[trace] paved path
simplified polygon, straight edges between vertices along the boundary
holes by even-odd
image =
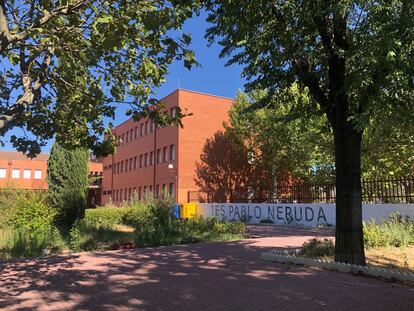
[[[114,251],[78,254],[33,260],[0,262],[0,310],[7,310],[276,310],[414,310],[414,288],[346,274],[264,262],[260,261],[259,256],[266,249],[300,246],[307,239],[316,236],[329,236],[332,232],[280,227],[251,227],[251,234],[257,238],[233,242],[201,244],[123,251]]]

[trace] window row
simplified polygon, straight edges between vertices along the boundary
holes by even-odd
[[[116,136],[121,145],[132,141],[151,133],[155,130],[155,123],[151,120],[147,120],[134,128],[126,131],[126,132]],[[175,107],[170,109],[170,115],[175,118],[177,115],[177,108]]]
[[[42,179],[42,170],[40,169],[33,169],[35,170],[29,169],[25,169],[13,168],[11,171],[11,178],[15,179],[19,179],[23,177],[23,179],[32,179],[32,172],[33,174],[33,178],[36,179]],[[7,178],[8,173],[8,169],[4,168],[0,168],[0,178]]]
[[[118,174],[146,167],[153,166],[156,161],[156,164],[165,163],[170,161],[174,161],[176,156],[175,145],[169,145],[171,146],[162,148],[158,148],[155,154],[154,151],[136,156],[132,158],[132,157],[123,161],[117,162],[112,165],[105,166],[103,170],[108,170],[112,169],[114,174]]]
[[[138,189],[135,187],[120,189],[114,189],[113,192],[109,191],[103,191],[103,195],[112,195],[112,201],[117,202],[127,201],[133,198],[135,192],[138,200],[144,199],[153,193],[153,185],[138,187]],[[156,185],[155,189],[155,193],[157,196],[168,193],[170,196],[174,196],[175,192],[175,187],[174,183],[169,183],[167,188],[167,184]]]

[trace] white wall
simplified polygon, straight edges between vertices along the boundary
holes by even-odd
[[[269,219],[273,220],[275,224],[283,224],[302,225],[310,227],[320,225],[335,225],[335,204],[279,204],[227,203],[198,203],[197,214],[207,217],[216,217],[222,220],[239,220],[246,217],[250,223],[258,223],[264,219]],[[378,221],[388,217],[391,213],[398,212],[404,216],[408,216],[414,220],[414,204],[363,204],[363,221],[375,220]]]

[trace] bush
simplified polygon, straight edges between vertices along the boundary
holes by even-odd
[[[314,238],[307,242],[306,242],[302,245],[302,249],[300,254],[307,257],[327,257],[334,256],[335,252],[335,248],[334,244],[332,240],[326,238],[322,240]]]
[[[203,241],[227,239],[234,237],[244,235],[246,231],[246,225],[241,222],[222,222],[215,218],[208,218],[198,217],[182,220],[173,218],[171,212],[171,202],[164,200],[156,200],[148,205],[148,209],[142,209],[140,213],[135,215],[136,217],[134,221],[135,228],[135,242],[137,246],[142,247],[165,245],[176,243],[187,243]]]
[[[114,229],[118,225],[122,224],[127,214],[132,213],[131,208],[109,207],[101,207],[94,209],[87,209],[85,212],[85,216],[84,221],[87,225],[98,228]]]
[[[1,237],[0,245],[2,249],[0,256],[8,258],[25,257],[34,257],[46,254],[58,253],[61,252],[64,246],[61,235],[57,229],[53,224],[55,215],[54,210],[45,203],[44,194],[40,193],[19,191],[14,191],[14,193],[2,193],[0,201],[1,206],[3,224],[1,230]],[[4,201],[10,204],[6,209],[3,205]]]
[[[368,248],[389,246],[398,247],[402,247],[414,244],[414,222],[408,217],[402,217],[399,213],[395,213],[390,216],[390,218],[379,223],[373,221],[363,224],[365,246]]]
[[[160,198],[158,199],[154,199],[147,203],[147,208],[139,209],[134,213],[132,213],[126,217],[126,224],[132,225],[135,229],[135,242],[137,246],[141,247],[165,245],[173,243],[174,238],[176,238],[179,232],[177,222],[172,216],[170,206],[171,208],[172,202],[170,198]]]

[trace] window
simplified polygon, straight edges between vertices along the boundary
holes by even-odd
[[[140,155],[140,166],[138,167],[142,168],[143,166],[143,155]]]
[[[124,134],[122,134],[121,139],[121,144],[124,144],[125,140],[124,141],[124,137],[125,139]]]
[[[169,194],[170,196],[174,196],[174,183],[170,183],[169,186]]]
[[[163,162],[167,162],[168,160],[168,147],[164,147],[163,150]]]
[[[141,137],[144,136],[144,126],[143,122],[140,126],[140,135]]]
[[[130,160],[126,159],[125,162],[125,172],[129,171],[128,170],[128,161]]]
[[[152,152],[154,151],[150,152],[150,165],[151,167],[154,163],[153,164],[154,160],[153,162],[154,158],[154,152]]]
[[[143,196],[145,197],[147,193],[147,186],[144,186],[143,191]]]
[[[149,163],[148,154],[147,152],[145,155],[145,167],[147,167]]]
[[[156,185],[156,195],[159,196],[159,194],[160,186],[158,185]]]
[[[160,164],[162,161],[162,156],[161,158],[162,153],[161,155],[161,149],[158,149],[157,152],[157,162],[156,160],[157,164]]]
[[[12,178],[18,179],[19,177],[20,179],[20,169],[13,169],[12,172]]]
[[[129,139],[129,131],[127,131],[126,134],[126,143],[128,143]]]
[[[149,123],[149,132],[152,133],[153,131],[153,123],[152,119]]]
[[[162,194],[164,195],[166,192],[166,184],[163,184],[162,187]]]
[[[149,192],[151,193],[153,189],[152,190],[152,185],[150,185],[149,188]]]
[[[23,178],[26,179],[30,179],[31,177],[31,169],[24,169],[23,174]]]
[[[34,179],[38,179],[36,180],[42,179],[42,170],[40,169],[35,169],[34,172]]]
[[[116,173],[119,174],[120,170],[120,166],[118,161],[115,165],[116,167]]]
[[[124,162],[122,161],[121,160],[120,165],[121,165],[120,172],[123,173]]]
[[[170,161],[174,161],[175,159],[175,145],[171,145],[170,148]]]
[[[155,129],[155,122],[152,121],[152,131],[156,130]]]
[[[149,132],[149,123],[147,120],[145,123],[145,133],[148,134]]]
[[[3,168],[0,168],[0,178],[6,178],[7,174],[7,169]]]
[[[134,169],[137,169],[138,168],[137,164],[138,166],[137,160],[137,156],[135,156],[134,159]]]
[[[134,138],[135,139],[139,138],[138,137],[138,127],[135,127]]]
[[[138,199],[141,200],[142,198],[142,188],[140,185],[138,192]]]
[[[133,158],[130,158],[129,163],[129,170],[130,172],[133,168]]]
[[[171,117],[175,118],[177,115],[177,107],[174,107],[170,109],[170,113]]]
[[[130,132],[130,139],[128,140],[132,141],[133,139],[133,129],[131,129]]]

